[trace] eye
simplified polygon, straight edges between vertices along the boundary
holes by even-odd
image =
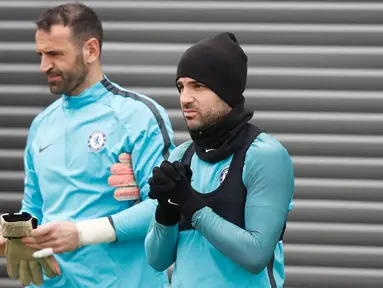
[[[61,53],[57,51],[51,51],[47,53],[48,55],[52,56],[56,56],[61,55]]]
[[[202,89],[206,87],[204,85],[200,83],[196,83],[195,85],[195,89]]]

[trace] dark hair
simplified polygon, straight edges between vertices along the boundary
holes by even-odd
[[[36,22],[38,28],[43,30],[49,32],[52,25],[61,25],[70,27],[72,31],[72,35],[83,43],[93,37],[99,41],[99,47],[101,52],[103,37],[103,31],[101,22],[97,14],[89,7],[80,3],[68,3],[47,9],[39,18]]]

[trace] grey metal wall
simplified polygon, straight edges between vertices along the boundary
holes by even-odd
[[[104,22],[105,38],[103,57],[105,71],[111,79],[126,87],[149,95],[167,108],[176,132],[175,137],[177,145],[188,138],[179,108],[177,91],[174,86],[175,66],[181,54],[190,44],[212,33],[226,30],[235,32],[249,56],[248,88],[245,95],[249,106],[256,111],[254,121],[279,139],[287,148],[292,156],[296,172],[295,209],[290,215],[285,239],[287,287],[383,287],[383,110],[383,1],[249,1],[245,2],[229,1],[120,1],[84,1],[97,11]],[[48,93],[44,78],[39,72],[38,59],[34,52],[34,26],[32,22],[45,6],[63,3],[55,1],[14,1],[0,1],[0,212],[19,208],[23,189],[23,150],[29,125],[35,115],[56,98]],[[4,259],[0,259],[0,288],[19,287],[16,281],[7,280]]]

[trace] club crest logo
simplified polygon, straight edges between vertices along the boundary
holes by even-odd
[[[220,183],[222,183],[225,179],[228,173],[229,169],[228,167],[224,169],[223,169],[221,173],[220,174]]]
[[[91,134],[88,139],[88,146],[90,150],[94,152],[102,150],[105,146],[106,142],[106,134],[100,131],[96,131]]]

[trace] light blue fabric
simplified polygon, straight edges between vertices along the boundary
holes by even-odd
[[[294,176],[293,167],[290,156],[280,143],[270,135],[262,132],[247,150],[244,166],[242,180],[247,189],[247,195],[244,214],[245,218],[245,229],[242,229],[218,216],[211,208],[205,207],[194,214],[192,223],[196,230],[188,230],[178,233],[178,225],[167,227],[152,221],[145,243],[147,258],[152,267],[160,271],[164,270],[176,261],[172,282],[172,287],[231,287],[271,287],[267,266],[274,255],[273,276],[277,287],[283,287],[284,279],[284,267],[283,242],[279,240],[288,212],[293,208],[292,204],[294,185]],[[194,189],[201,193],[207,193],[216,189],[220,184],[223,171],[230,166],[232,156],[216,164],[207,163],[201,160],[194,154],[191,164],[193,175],[191,183]],[[180,160],[190,141],[176,148],[170,156],[169,161]]]
[[[148,198],[148,180],[151,176],[153,167],[161,163],[169,152],[174,149],[172,127],[165,109],[147,97],[133,92],[121,92],[118,85],[114,84],[115,88],[107,90],[104,84],[100,82],[75,97],[63,96],[38,115],[31,125],[25,152],[25,192],[21,210],[29,213],[38,218],[40,224],[55,221],[76,221],[111,216],[116,230],[117,241],[107,244],[85,246],[73,252],[55,255],[62,270],[62,276],[45,280],[42,288],[55,287],[85,287],[90,288],[113,287],[168,287],[167,272],[160,273],[150,267],[145,256],[144,240],[156,207],[156,202]],[[117,201],[114,197],[114,189],[108,185],[107,179],[111,175],[110,166],[118,161],[118,155],[122,152],[131,153],[134,172],[141,191],[142,203],[133,206],[134,201]],[[170,147],[165,148],[164,131],[171,140]],[[93,132],[102,132],[99,137],[90,137]],[[161,131],[159,114],[165,124]],[[103,147],[97,152],[98,146]]]

